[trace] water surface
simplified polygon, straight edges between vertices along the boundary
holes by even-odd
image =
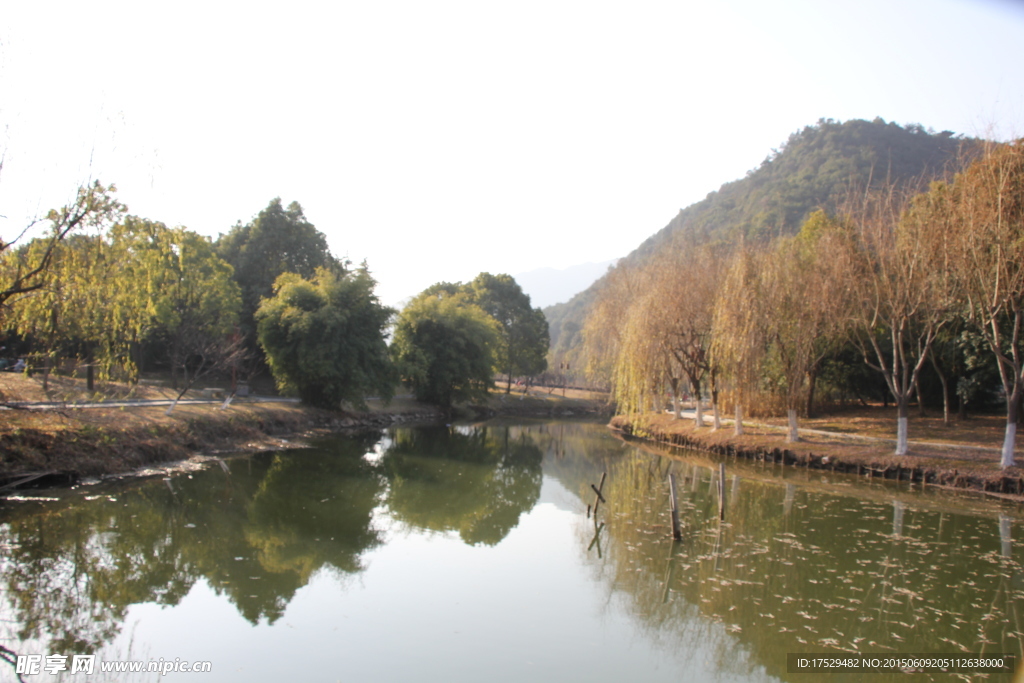
[[[323,438],[314,448],[240,457],[201,472],[46,494],[55,500],[8,502],[0,512],[0,644],[20,654],[96,654],[99,659],[212,661],[212,674],[137,675],[130,680],[307,681],[679,681],[807,681],[821,676],[786,673],[786,652],[1021,652],[1024,581],[1017,509],[889,484],[863,485],[854,478],[728,461],[726,522],[718,521],[716,463],[699,454],[658,455],[614,439],[601,425],[551,422],[400,429],[360,438]],[[681,543],[670,540],[667,475],[677,476],[684,531]],[[589,517],[592,489],[606,471],[606,505]],[[13,668],[0,663],[0,680],[15,680]],[[871,680],[906,680],[904,675],[871,674]],[[24,680],[58,680],[46,674]]]

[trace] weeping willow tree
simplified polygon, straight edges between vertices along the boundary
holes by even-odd
[[[93,390],[92,362],[97,355],[105,371],[116,363],[116,352],[108,342],[111,310],[115,304],[115,289],[105,285],[120,271],[110,261],[109,247],[100,236],[74,235],[52,248],[46,282],[31,296],[18,300],[11,309],[8,323],[22,336],[31,339],[36,358],[44,366],[44,390],[48,388],[49,369],[61,358],[74,357],[85,358],[88,366],[89,390]],[[44,240],[35,240],[26,247],[30,253],[44,250],[49,247]]]
[[[634,301],[620,330],[620,345],[613,371],[613,394],[620,412],[627,414],[641,413],[648,405],[660,410],[660,403],[666,386],[670,389],[673,397],[673,408],[676,419],[680,418],[680,392],[683,379],[681,367],[674,357],[671,345],[671,334],[661,302],[661,290],[654,289],[647,292]]]
[[[627,319],[633,305],[647,289],[648,274],[645,270],[624,261],[608,273],[606,283],[587,318],[582,332],[585,372],[588,378],[600,384],[608,384],[612,382],[618,357],[622,347],[623,321]]]
[[[815,378],[822,362],[843,341],[848,315],[850,285],[847,237],[833,220],[820,211],[812,215],[796,237],[778,239],[766,257],[762,259],[757,273],[758,285],[754,290],[762,301],[757,308],[761,313],[766,345],[762,372],[769,389],[780,397],[786,408],[789,427],[786,441],[799,441],[797,415],[802,409],[811,415]]]
[[[704,421],[701,397],[706,383],[710,383],[716,428],[718,424],[716,376],[709,355],[712,319],[722,260],[720,251],[708,245],[680,241],[640,268],[620,268],[598,301],[585,329],[585,337],[590,348],[591,365],[609,374],[620,413],[639,412],[653,403],[657,405],[666,390],[672,392],[675,415],[679,418],[681,393],[688,386],[696,398],[696,426],[702,426]]]
[[[667,365],[678,380],[671,384],[677,407],[682,380],[689,386],[695,401],[695,427],[704,427],[703,398],[705,390],[709,390],[714,414],[713,424],[715,429],[719,428],[717,373],[710,354],[714,308],[720,285],[724,249],[708,244],[696,243],[692,240],[681,240],[651,263],[653,278],[652,292],[654,299],[652,306],[664,354],[668,357]]]
[[[73,235],[53,248],[45,283],[30,296],[18,299],[10,308],[7,323],[21,335],[31,339],[33,348],[47,370],[63,359],[75,359],[80,367],[84,362],[89,390],[94,390],[93,378],[108,379],[122,377],[133,381],[137,376],[137,368],[131,356],[147,327],[148,314],[140,297],[145,285],[136,277],[131,254],[119,240],[106,235]],[[25,247],[29,252],[48,247],[43,241],[34,241]]]
[[[758,390],[768,334],[765,323],[764,297],[760,291],[761,284],[759,275],[764,257],[750,249],[745,243],[741,243],[734,253],[726,270],[713,313],[711,357],[720,374],[729,385],[734,408],[734,435],[743,435],[743,406]]]

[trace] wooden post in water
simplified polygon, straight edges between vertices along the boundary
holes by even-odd
[[[596,543],[597,544],[600,552],[599,537],[601,532],[605,526],[605,523],[602,522],[600,525],[595,528],[595,533],[593,537],[591,542],[588,547],[588,553],[591,548],[593,548]]]
[[[590,485],[596,494],[593,506],[594,511],[595,521],[599,505],[602,502],[606,502],[602,494],[603,487],[606,477],[606,472],[603,472],[599,486],[596,487],[592,484]]]
[[[672,532],[674,540],[678,541],[682,540],[678,509],[675,479],[674,474],[670,473],[669,476],[670,498],[670,508],[672,527]]]
[[[719,514],[720,520],[724,520],[725,516],[725,464],[720,462],[719,467],[718,490]]]

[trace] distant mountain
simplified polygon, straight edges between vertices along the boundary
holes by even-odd
[[[779,150],[774,150],[756,169],[708,194],[706,198],[680,211],[665,227],[650,237],[617,264],[643,262],[679,234],[691,233],[714,241],[733,241],[744,237],[750,243],[766,242],[777,235],[796,233],[810,213],[820,208],[831,212],[852,187],[941,176],[958,156],[976,147],[976,140],[965,139],[949,131],[931,132],[916,124],[902,126],[877,118],[872,121],[858,120],[839,122],[824,119],[791,135]],[[567,302],[545,308],[550,327],[553,362],[570,361],[575,369],[581,365],[577,354],[582,340],[581,331],[591,307],[606,278],[601,278]]]
[[[587,288],[606,273],[619,259],[615,259],[598,263],[585,263],[561,269],[543,268],[517,274],[513,276],[524,292],[529,295],[533,306],[542,308],[566,301]]]

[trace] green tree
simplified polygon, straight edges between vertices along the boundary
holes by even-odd
[[[485,272],[479,274],[467,288],[476,303],[497,322],[500,328],[500,341],[495,354],[495,368],[497,372],[507,374],[509,381],[506,393],[510,391],[512,378],[516,376],[532,376],[544,372],[548,366],[546,356],[549,345],[548,322],[540,308],[532,308],[529,295],[525,294],[513,278],[507,274],[494,275]]]
[[[285,272],[295,273],[306,279],[313,279],[318,268],[327,268],[342,272],[345,264],[330,254],[325,235],[307,220],[298,202],[291,202],[286,209],[279,198],[275,198],[251,221],[244,225],[239,222],[226,234],[219,237],[216,243],[217,254],[234,267],[234,277],[241,289],[242,303],[240,322],[252,350],[257,351],[255,315],[263,299],[273,296],[276,279]]]
[[[113,230],[114,246],[126,253],[133,300],[130,306],[146,312],[139,320],[139,336],[164,345],[166,357],[171,367],[173,384],[177,389],[179,374],[186,389],[201,375],[224,365],[227,357],[236,355],[227,340],[237,322],[240,303],[239,289],[233,280],[231,266],[217,256],[210,239],[181,227],[169,228],[160,222],[129,216]]]
[[[293,273],[284,273],[277,280],[273,297],[264,300],[256,314],[259,340],[279,388],[299,395],[306,404],[327,408],[338,408],[345,401],[363,408],[367,394],[376,394],[386,400],[391,398],[396,377],[383,336],[394,310],[381,305],[374,292],[375,283],[364,265],[354,270],[340,273],[329,268],[318,268],[311,281]]]
[[[543,455],[527,431],[508,427],[474,427],[469,432],[455,431],[443,426],[427,428],[395,430],[380,462],[389,482],[385,498],[389,511],[395,518],[413,527],[442,532],[456,531],[466,544],[496,545],[518,524],[522,515],[534,507],[541,491]]]
[[[445,291],[436,294],[428,290],[415,298],[401,313],[395,330],[392,353],[404,382],[413,389],[417,399],[449,409],[457,401],[485,397],[491,384],[495,350],[500,342],[500,329],[497,322],[481,308],[472,302],[468,293],[462,292],[452,295]]]

